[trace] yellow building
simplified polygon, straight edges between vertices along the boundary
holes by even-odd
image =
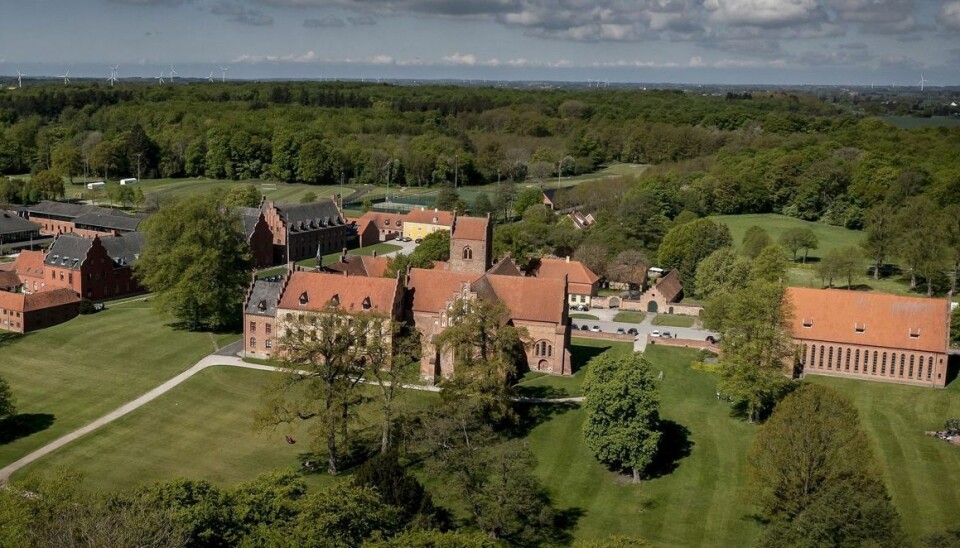
[[[415,240],[424,238],[428,235],[439,230],[450,230],[455,216],[452,212],[426,209],[420,209],[418,210],[413,210],[406,214],[403,219],[403,236]]]

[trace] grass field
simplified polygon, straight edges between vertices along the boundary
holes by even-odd
[[[539,397],[576,397],[582,395],[582,384],[586,370],[586,366],[590,359],[600,354],[608,351],[616,355],[628,354],[633,351],[632,344],[623,342],[617,342],[594,339],[583,339],[573,337],[571,341],[571,351],[573,367],[575,372],[574,376],[564,377],[536,372],[530,372],[525,375],[516,386],[519,394],[524,396]]]
[[[614,317],[613,321],[631,323],[642,323],[646,317],[646,313],[639,311],[619,311]]]
[[[372,255],[375,251],[380,255],[393,252],[402,249],[399,245],[381,242],[370,246],[354,249],[347,251],[351,255]],[[287,266],[281,266],[258,271],[258,278],[262,278],[280,274],[284,274],[287,270]],[[323,256],[322,263],[325,266],[333,263],[339,260],[341,256],[341,251]],[[316,258],[300,260],[297,264],[304,267],[312,268],[316,267]]]
[[[160,317],[148,302],[133,301],[125,304],[113,304],[105,311],[89,316],[81,316],[63,324],[17,338],[0,340],[0,374],[11,386],[23,426],[0,431],[0,466],[7,464],[62,435],[79,427],[133,399],[191,366],[201,358],[215,350],[214,341],[221,345],[239,338],[234,335],[213,336],[209,334],[181,331],[166,325],[170,320]]]
[[[599,317],[595,315],[583,313],[570,313],[569,316],[572,320],[573,319],[599,320]]]
[[[739,247],[748,228],[755,225],[765,229],[774,240],[778,240],[782,233],[793,228],[810,228],[818,238],[819,244],[818,249],[810,251],[810,257],[819,257],[832,249],[843,248],[849,246],[858,246],[864,237],[862,232],[829,225],[822,223],[811,222],[775,214],[749,214],[747,215],[730,215],[709,217],[714,221],[724,223],[729,227],[733,237],[735,247]]]
[[[960,382],[955,381],[944,390],[838,378],[810,376],[809,381],[826,385],[846,394],[854,400],[862,422],[870,438],[892,498],[900,513],[904,529],[915,539],[931,533],[957,527],[958,508],[960,508],[960,448],[924,435],[924,431],[941,429],[946,418],[960,417]]]
[[[328,197],[340,192],[340,187],[335,185],[325,186],[300,184],[255,180],[243,180],[239,181],[219,180],[203,178],[193,178],[191,179],[163,179],[143,180],[140,184],[145,195],[158,194],[168,198],[192,196],[215,189],[227,190],[252,184],[268,199],[283,203],[299,203],[301,198],[308,192],[312,192],[319,197]],[[344,187],[344,194],[352,193],[354,188]]]
[[[691,316],[664,314],[658,314],[652,319],[651,323],[658,326],[679,327],[688,328],[694,325],[696,318]]]

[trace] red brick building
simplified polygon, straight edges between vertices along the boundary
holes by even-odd
[[[347,231],[347,224],[334,199],[330,199],[304,204],[276,204],[271,201],[265,201],[261,207],[272,236],[273,246],[273,264],[285,264],[339,251],[346,247]]]
[[[357,232],[359,239],[359,247],[365,247],[373,244],[398,238],[402,234],[404,221],[403,215],[380,212],[369,211],[354,220],[357,227]]]
[[[69,288],[85,299],[99,300],[144,292],[133,276],[133,266],[139,258],[144,241],[144,234],[135,232],[123,235],[86,238],[71,234],[63,234],[58,237],[45,255],[43,277],[47,288]]]
[[[798,349],[798,367],[802,375],[811,374],[835,376],[944,388],[947,378],[950,304],[948,300],[842,290],[800,288],[792,287],[787,290],[787,298],[792,310],[792,335]]]
[[[255,268],[265,268],[273,265],[273,236],[264,214],[259,208],[238,208],[244,227],[244,235],[250,247],[252,257]]]
[[[34,293],[45,290],[46,286],[46,281],[44,277],[44,252],[28,250],[23,250],[18,255],[12,265],[12,271],[16,273],[22,283],[23,291],[27,293]]]
[[[72,290],[64,288],[30,294],[0,291],[0,329],[17,333],[25,333],[59,324],[69,320],[78,315],[80,299]]]
[[[137,231],[142,220],[143,216],[130,216],[118,210],[90,205],[48,201],[42,201],[38,204],[19,208],[19,215],[40,225],[40,233],[46,235],[54,235],[74,232],[85,236],[106,235],[115,235]]]
[[[527,275],[532,277],[566,280],[569,306],[584,305],[590,307],[592,298],[598,294],[600,277],[579,261],[567,257],[562,259],[554,258],[543,258],[533,260],[530,267],[527,271]]]

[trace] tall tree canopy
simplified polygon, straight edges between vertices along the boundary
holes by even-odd
[[[718,249],[732,246],[733,240],[729,229],[726,225],[707,219],[697,219],[697,220],[674,227],[665,235],[659,249],[659,266],[665,269],[678,269],[686,291],[692,294],[697,294],[696,285],[696,276],[697,268],[701,261]]]
[[[16,413],[15,400],[9,385],[1,376],[0,378],[0,420],[4,419],[13,415]]]
[[[221,193],[209,193],[193,198],[179,201],[163,208],[145,222],[146,243],[141,257],[135,267],[136,275],[146,288],[155,294],[161,309],[172,314],[192,329],[208,328],[217,329],[236,324],[239,319],[243,293],[248,284],[252,260],[239,215],[229,210]]]

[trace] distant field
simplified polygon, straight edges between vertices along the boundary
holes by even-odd
[[[212,336],[208,334],[183,331],[169,326],[170,319],[160,317],[149,303],[134,301],[126,304],[108,304],[108,309],[94,315],[80,316],[66,323],[17,338],[0,338],[0,376],[9,382],[17,403],[17,410],[31,423],[21,430],[4,425],[0,432],[0,466],[7,464],[139,396],[191,366],[201,358],[215,350],[214,341],[222,345],[237,339],[237,335]]]
[[[735,247],[739,247],[748,227],[755,225],[765,229],[774,240],[778,240],[782,233],[793,228],[810,228],[816,235],[819,241],[818,249],[810,252],[810,257],[818,257],[830,250],[850,246],[858,246],[864,237],[862,232],[820,223],[805,221],[777,214],[749,214],[739,215],[711,216],[712,220],[726,224],[730,228],[733,238]]]
[[[216,189],[226,190],[251,184],[255,185],[258,190],[270,200],[286,203],[299,203],[301,198],[310,191],[320,197],[328,197],[340,192],[340,186],[331,186],[294,184],[256,180],[236,181],[217,180],[202,178],[194,179],[165,179],[145,180],[140,183],[145,194],[160,194],[166,197],[179,197],[190,196]],[[353,192],[353,188],[345,187],[343,193],[348,194]]]
[[[906,116],[887,116],[878,118],[901,129],[909,129],[929,127],[953,127],[960,126],[960,117],[950,117],[942,116],[926,118]]]

